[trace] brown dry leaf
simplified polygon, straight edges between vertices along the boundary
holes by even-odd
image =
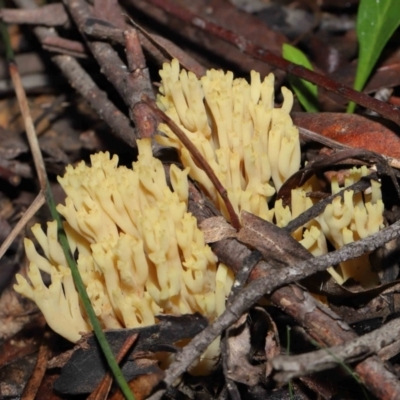
[[[139,328],[104,331],[113,351],[117,352],[125,342],[127,338],[139,332],[139,336],[135,344],[130,350],[124,361],[125,371],[125,377],[130,380],[142,375],[156,373],[157,369],[151,364],[148,369],[142,369],[143,352],[176,352],[177,348],[173,344],[185,339],[192,338],[207,326],[207,320],[199,314],[188,314],[177,317],[168,315],[158,316],[159,324]],[[75,395],[92,392],[103,378],[107,370],[107,366],[103,362],[100,350],[95,339],[92,334],[87,334],[82,338],[68,362],[63,368],[59,379],[55,382],[54,386],[57,391],[65,395]],[[145,358],[150,358],[146,353]],[[81,371],[87,371],[83,375]]]
[[[227,377],[232,380],[250,386],[256,385],[259,381],[262,371],[263,366],[255,366],[249,363],[249,355],[251,348],[251,336],[250,327],[247,321],[248,314],[246,313],[233,325],[228,329],[226,335],[227,355]]]
[[[274,357],[280,354],[281,350],[278,329],[273,319],[265,310],[261,308],[257,308],[259,313],[264,313],[264,319],[268,327],[268,328],[265,340],[265,353],[267,361],[270,360]],[[265,376],[268,378],[272,371],[271,363],[267,362],[266,367]]]
[[[86,400],[107,400],[111,387],[113,380],[111,372],[109,370],[100,383],[97,387],[89,396]],[[134,343],[135,343],[139,334],[134,334],[127,338],[122,347],[119,351],[116,358],[117,363],[120,363]]]
[[[381,123],[379,119],[366,117],[354,114],[336,113],[293,113],[292,118],[295,124],[299,126],[310,130],[343,144],[357,148],[361,148],[394,158],[400,159],[400,137],[396,132],[397,127],[392,130]]]
[[[24,298],[14,291],[11,285],[2,292],[0,299],[0,340],[9,338],[22,329],[27,324],[37,317],[34,313],[37,309],[33,303]]]
[[[265,260],[269,260],[273,259],[276,266],[280,266],[285,267],[292,264],[309,259],[313,256],[299,243],[286,232],[282,229],[271,223],[253,214],[242,210],[241,215],[242,228],[237,235],[237,239],[243,243],[248,245],[260,252]]]

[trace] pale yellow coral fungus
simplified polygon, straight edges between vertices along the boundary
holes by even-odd
[[[316,219],[309,222],[305,227],[297,229],[292,235],[315,256],[328,253],[326,239],[337,249],[351,242],[367,237],[383,228],[383,215],[384,207],[381,197],[380,183],[371,179],[371,190],[354,194],[352,190],[345,191],[343,200],[339,196],[334,199]],[[329,268],[328,270],[336,281],[342,285],[348,278],[353,278],[365,287],[371,287],[379,283],[377,273],[372,271],[368,258],[368,253],[358,258],[341,263],[337,268]],[[312,190],[311,185],[307,184],[302,187],[292,190],[291,209],[282,206],[281,199],[275,203],[275,215],[278,226],[284,227],[293,219],[312,206],[313,204],[310,198],[306,197],[306,192]],[[370,173],[368,168],[363,166],[359,168],[353,168],[348,171],[344,184],[344,189]],[[336,194],[343,188],[338,185],[337,176],[333,176],[331,186],[332,194]]]
[[[205,243],[203,234],[197,227],[196,219],[187,211],[187,172],[171,166],[171,183],[174,191],[168,187],[162,163],[151,155],[150,140],[140,140],[138,144],[139,152],[138,161],[133,164],[133,169],[119,166],[117,156],[110,157],[108,153],[99,153],[91,157],[92,167],[87,166],[82,162],[75,167],[69,166],[65,175],[58,180],[68,196],[64,205],[56,207],[65,219],[65,228],[72,251],[78,251],[77,265],[96,313],[104,328],[138,327],[156,323],[155,315],[165,313],[177,315],[198,312],[213,320],[225,310],[225,297],[229,292],[234,277],[225,265],[217,263],[216,257]],[[55,222],[49,222],[46,235],[38,224],[33,228],[33,232],[44,253],[44,257],[38,254],[32,242],[26,238],[25,243],[27,255],[31,262],[28,274],[29,282],[18,274],[15,289],[36,302],[51,327],[62,336],[74,342],[80,338],[80,333],[90,331],[87,317],[83,311],[61,248],[57,240]],[[52,274],[50,287],[44,286],[39,270]]]
[[[272,196],[292,174],[298,171],[300,166],[300,144],[298,131],[289,115],[293,102],[293,96],[289,90],[282,88],[284,100],[281,108],[274,108],[274,78],[271,73],[262,82],[259,73],[252,71],[250,84],[244,79],[234,79],[232,72],[211,70],[199,80],[193,73],[180,70],[178,61],[174,60],[170,63],[165,63],[160,73],[162,79],[157,104],[183,131],[202,154],[222,183],[236,212],[243,210],[251,212],[282,227],[312,206],[314,202],[305,194],[312,190],[312,185],[308,183],[292,191],[291,209],[282,206],[282,201],[277,201],[272,209],[268,209],[268,202]],[[367,236],[383,226],[383,204],[380,198],[379,183],[372,181],[372,196],[360,193],[347,192],[343,203],[338,197],[329,205],[321,216],[295,231],[292,236],[316,256],[328,252],[326,239],[338,248],[351,241]],[[187,150],[166,124],[160,124],[160,130],[165,134],[157,139],[160,143],[177,148],[184,166],[189,168],[189,175],[198,182],[223,213],[228,218],[224,203],[204,171],[198,167]],[[343,264],[338,268],[329,270],[338,283],[343,284],[350,276],[368,286],[377,282],[377,276],[371,271],[365,257]],[[350,170],[345,187],[357,181],[368,172],[366,167]],[[332,181],[332,194],[340,189],[335,181]]]
[[[370,193],[359,193],[355,194],[352,190],[345,191],[344,198],[336,197],[333,202],[326,207],[324,211],[317,219],[326,238],[338,249],[344,245],[366,237],[379,231],[383,226],[383,216],[384,206],[381,196],[380,183],[375,181],[371,181],[371,189]],[[365,287],[371,287],[375,285],[379,282],[377,274],[371,270],[368,254],[364,254],[362,257],[344,262],[336,269],[330,269],[330,272],[338,283],[343,283],[350,278],[354,278]],[[364,166],[360,168],[354,168],[348,171],[348,175],[343,186],[347,187],[356,182],[362,177],[369,174],[368,168]],[[332,193],[334,194],[341,190],[338,184],[336,176],[332,179]]]
[[[171,190],[167,184],[163,164],[152,156],[149,139],[138,141],[139,156],[132,169],[118,165],[118,158],[102,152],[91,157],[91,168],[82,162],[75,167],[69,166],[65,175],[59,181],[67,195],[65,204],[56,207],[65,219],[65,228],[72,251],[76,254],[78,267],[95,312],[104,328],[115,328],[145,326],[156,323],[155,315],[162,313],[178,315],[197,311],[213,320],[224,311],[226,298],[233,282],[232,271],[220,263],[207,245],[194,217],[187,212],[188,190],[188,174],[201,185],[203,189],[228,218],[224,203],[204,171],[195,163],[188,151],[166,125],[160,124],[160,130],[166,135],[157,137],[161,143],[178,149],[185,171],[172,165],[170,169]],[[246,210],[283,227],[314,204],[306,194],[314,188],[310,182],[292,191],[291,210],[277,201],[274,208],[269,209],[268,202],[285,181],[300,168],[300,149],[299,134],[289,116],[294,96],[285,88],[281,88],[284,99],[282,108],[274,108],[273,74],[261,81],[259,73],[251,72],[251,84],[243,79],[233,79],[233,73],[211,70],[200,81],[192,73],[181,70],[175,59],[171,64],[164,64],[158,104],[180,127],[203,155],[224,186],[237,213]],[[32,229],[44,255],[39,254],[30,240],[25,240],[26,253],[30,261],[27,279],[18,274],[16,290],[36,302],[52,329],[75,343],[83,333],[91,330],[88,319],[83,310],[62,250],[57,240],[56,222],[49,222],[45,234],[38,224]],[[374,233],[383,226],[383,208],[379,183],[372,181],[372,192],[355,194],[347,190],[343,202],[338,196],[320,216],[294,232],[293,237],[316,256],[327,253],[327,239],[336,248]],[[340,284],[353,277],[368,286],[378,279],[364,257],[330,269],[332,275]],[[366,168],[350,170],[345,187],[369,173]],[[205,357],[217,355],[218,339],[209,348]],[[43,283],[41,271],[51,275],[51,283],[48,287]],[[340,189],[336,180],[332,181],[332,192],[337,193]]]
[[[214,70],[207,71],[207,75],[198,80],[194,74],[180,69],[178,61],[174,59],[170,64],[166,63],[160,73],[162,79],[157,104],[171,118],[176,122],[203,155],[227,190],[229,198],[236,212],[243,210],[251,212],[271,221],[274,214],[268,208],[268,201],[288,177],[300,168],[300,147],[298,130],[293,124],[289,114],[293,101],[292,92],[282,87],[284,101],[281,108],[274,108],[274,77],[271,73],[261,82],[259,73],[251,71],[251,84],[244,79],[234,79],[232,73]],[[195,163],[188,151],[165,124],[161,124],[159,128],[166,136],[158,137],[158,142],[179,149],[181,160],[185,167],[190,167],[189,175],[201,184],[203,188],[228,218],[223,202],[208,177]]]

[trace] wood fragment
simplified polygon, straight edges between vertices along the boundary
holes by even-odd
[[[398,340],[398,333],[400,329],[400,319],[396,319],[389,322],[382,327],[372,332],[356,338],[342,345],[332,347],[298,355],[288,356],[281,355],[274,358],[270,361],[273,367],[277,371],[274,375],[274,379],[280,382],[287,382],[296,377],[302,376],[332,368],[341,363],[347,364],[357,362],[375,353],[377,353]]]

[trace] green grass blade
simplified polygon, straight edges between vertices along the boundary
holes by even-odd
[[[58,231],[58,238],[62,247],[76,287],[97,339],[113,375],[126,399],[129,400],[136,400],[128,384],[125,379],[119,366],[113,354],[110,346],[102,329],[99,321],[94,311],[75,261],[72,255],[65,231],[64,231],[60,215],[56,209],[56,206],[50,186],[49,182],[47,182],[45,193],[46,198],[52,217],[57,221]]]
[[[297,96],[300,103],[306,111],[311,112],[317,112],[318,110],[317,103],[318,89],[316,85],[304,80],[291,75],[290,74],[288,78],[291,86]],[[306,55],[300,50],[295,47],[288,44],[283,44],[282,54],[283,58],[291,62],[302,66],[311,70],[313,70],[312,66]]]
[[[400,0],[361,0],[359,5],[357,17],[357,33],[359,45],[359,55],[356,76],[354,85],[354,89],[358,90],[362,90],[370,74],[389,39],[400,25]],[[355,108],[355,103],[350,103],[346,112],[353,112]]]

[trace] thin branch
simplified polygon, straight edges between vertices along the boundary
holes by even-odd
[[[386,243],[396,238],[400,235],[400,220],[389,227],[362,240],[345,245],[340,249],[319,257],[302,262],[296,265],[285,268],[277,269],[266,266],[266,269],[270,271],[267,275],[249,283],[243,291],[239,293],[228,309],[213,323],[206,328],[191,341],[177,356],[175,360],[168,369],[164,381],[167,386],[171,385],[181,374],[185,372],[194,361],[198,358],[211,342],[227,328],[239,319],[242,314],[246,311],[263,296],[270,293],[278,287],[303,279],[319,271],[323,271],[332,265],[360,256],[365,253],[372,251]]]
[[[12,81],[14,85],[15,91],[24,121],[26,133],[37,173],[41,190],[45,190],[46,186],[46,173],[45,166],[34,126],[29,109],[28,102],[26,96],[16,64],[13,62],[9,62],[9,69]]]
[[[48,4],[34,10],[5,9],[0,10],[0,17],[5,23],[12,24],[27,24],[52,26],[66,26],[69,22],[68,16],[62,3],[57,3],[55,4]]]
[[[0,248],[0,259],[1,259],[12,243],[26,224],[41,207],[45,202],[44,192],[41,190],[35,199],[26,211],[2,244]]]
[[[273,367],[277,372],[274,376],[274,379],[280,382],[287,382],[294,378],[302,376],[332,368],[342,363],[351,363],[359,361],[385,348],[398,340],[398,333],[400,329],[400,319],[396,319],[389,322],[382,327],[346,343],[346,344],[303,354],[291,356],[278,356],[272,359],[271,363]]]
[[[289,222],[287,226],[282,229],[290,233],[294,231],[308,222],[320,215],[325,209],[327,205],[331,203],[337,197],[343,198],[346,191],[352,190],[356,193],[362,192],[371,186],[370,179],[376,178],[376,174],[375,176],[370,175],[362,178],[357,182],[349,186],[344,188],[337,193],[329,196],[316,203],[308,209]]]
[[[52,61],[57,65],[69,81],[72,87],[86,100],[99,116],[111,129],[116,136],[132,147],[136,147],[136,133],[129,120],[108,98],[107,93],[99,89],[92,79],[73,57],[62,55],[52,56]],[[42,41],[49,37],[58,37],[54,30],[43,27],[36,27],[34,30],[35,35]],[[19,7],[31,10],[37,7],[33,0],[14,0]]]

